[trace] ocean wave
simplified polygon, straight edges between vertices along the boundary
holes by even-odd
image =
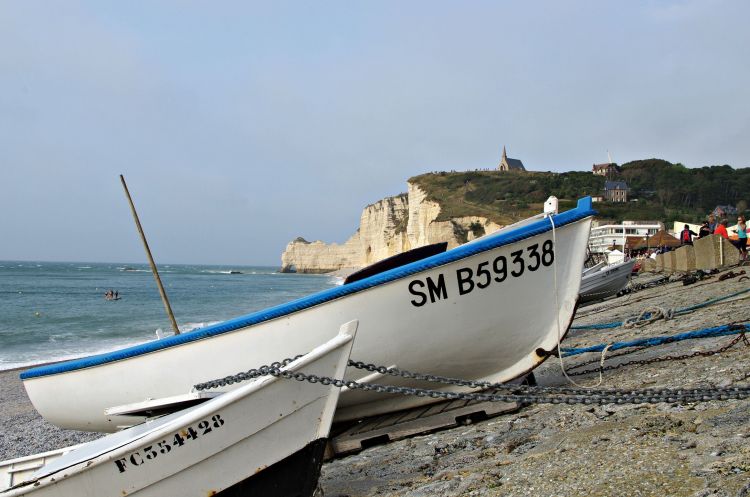
[[[249,273],[244,271],[236,270],[202,270],[199,272],[209,274],[265,274],[263,273],[257,273],[254,271]]]
[[[190,322],[179,325],[179,328],[182,333],[191,331],[208,326],[209,326],[223,322],[216,320],[218,321],[196,322]]]
[[[155,329],[161,326],[165,335],[172,335],[169,325],[164,319],[163,310],[150,282],[140,282],[149,272],[148,266],[140,263],[90,263],[86,262],[44,263],[37,269],[37,262],[0,261],[6,271],[0,271],[0,342],[0,369],[8,369],[89,356],[155,340]],[[329,275],[300,276],[280,274],[275,267],[233,265],[197,266],[172,265],[169,270],[175,271],[167,285],[177,303],[178,318],[183,308],[185,313],[179,329],[185,333],[216,324],[228,318],[286,302],[332,286],[338,282]],[[102,294],[110,288],[117,288],[125,298],[119,303],[103,303]],[[129,271],[141,272],[143,277],[125,274]],[[231,275],[232,270],[243,271],[242,275]],[[279,278],[266,278],[269,274]]]
[[[124,348],[144,343],[144,340],[134,341],[130,340],[113,341],[104,346],[81,347],[77,350],[59,351],[57,353],[49,354],[47,348],[43,351],[30,351],[26,353],[24,357],[19,358],[16,353],[12,359],[8,357],[0,357],[0,371],[22,368],[28,368],[43,364],[78,359],[110,352]]]
[[[185,323],[178,325],[180,333],[185,333],[209,326],[219,323],[223,321],[208,321],[206,322],[191,322]],[[169,332],[165,332],[162,328],[158,328],[154,331],[158,339],[162,338],[166,336],[171,336],[172,334],[171,329]]]

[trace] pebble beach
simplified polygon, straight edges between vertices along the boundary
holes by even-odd
[[[726,400],[687,404],[562,405],[534,404],[521,407],[518,411],[460,427],[372,447],[357,454],[327,462],[322,469],[319,492],[328,497],[391,496],[489,496],[512,495],[557,496],[663,496],[750,496],[750,400]],[[706,354],[729,344],[736,335],[687,340],[646,348],[618,358],[605,359],[604,366],[653,359],[649,364],[642,362],[604,371],[601,375],[597,371],[565,378],[559,358],[550,358],[534,371],[538,384],[547,386],[579,384],[595,388],[678,388],[746,386],[750,375],[750,347],[741,340],[722,353]],[[729,269],[689,285],[677,280],[578,309],[574,326],[621,321],[654,307],[677,310],[750,289],[750,281],[740,275],[720,281]],[[39,417],[29,402],[15,370],[0,372],[0,461],[95,439],[102,435],[58,429]],[[565,347],[582,347],[686,332],[750,319],[750,292],[665,320],[658,320],[642,327],[572,330],[561,344]],[[601,353],[591,353],[565,358],[562,365],[570,373],[598,367]],[[648,283],[663,276],[641,274],[630,283]],[[671,360],[656,360],[668,356],[688,356]],[[592,361],[589,365],[576,369],[577,364]]]

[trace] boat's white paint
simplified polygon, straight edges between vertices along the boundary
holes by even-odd
[[[589,268],[584,268],[582,275],[583,276],[596,272],[602,269],[607,264],[604,262],[600,262]]]
[[[33,496],[120,497],[128,495],[163,497],[168,496],[202,496],[211,495],[245,479],[301,449],[311,442],[328,436],[339,392],[337,387],[266,376],[246,383],[240,387],[197,406],[147,422],[83,445],[49,462],[12,488],[0,493],[4,497]],[[343,326],[338,335],[286,367],[287,370],[342,379],[349,357],[357,324],[353,321]],[[198,432],[197,438],[185,439],[184,445],[173,442],[177,434],[185,437],[190,427]],[[208,420],[209,433],[199,424]]]
[[[0,490],[4,490],[29,477],[40,468],[81,446],[79,445],[67,447],[46,452],[17,458],[10,460],[0,462]]]
[[[339,323],[359,319],[358,338],[352,354],[352,359],[380,365],[398,364],[398,368],[453,377],[503,382],[508,381],[534,368],[544,359],[534,352],[539,348],[552,350],[572,318],[578,295],[591,217],[556,228],[555,263],[504,281],[460,296],[457,269],[471,268],[476,275],[480,263],[490,267],[494,259],[503,254],[508,260],[509,272],[513,267],[511,253],[520,249],[529,262],[527,248],[552,239],[554,232],[547,232],[321,304],[289,315],[209,338],[90,368],[27,379],[24,383],[30,398],[41,415],[58,426],[80,430],[113,431],[120,426],[138,422],[131,417],[104,415],[105,408],[171,396],[187,391],[192,385],[232,374],[305,352],[322,341],[320,337]],[[436,401],[428,398],[397,396],[351,390],[341,393],[336,420],[350,419],[392,411]],[[413,306],[409,285],[417,279],[438,281],[441,274],[445,280],[447,297],[419,307]],[[426,386],[409,380],[389,377],[389,384]],[[367,372],[350,368],[346,379],[356,379],[365,376]],[[557,307],[553,271],[557,272]]]
[[[606,265],[594,271],[584,272],[579,293],[580,295],[580,303],[590,302],[603,299],[616,294],[627,286],[632,274],[632,269],[637,259],[631,259],[617,264]]]

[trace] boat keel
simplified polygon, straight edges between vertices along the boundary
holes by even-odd
[[[280,461],[266,468],[249,478],[213,495],[220,497],[311,497],[316,489],[322,465],[327,439],[321,438],[309,443],[303,448]]]

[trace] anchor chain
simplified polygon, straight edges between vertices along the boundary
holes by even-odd
[[[254,368],[247,371],[217,379],[194,385],[194,388],[199,391],[217,388],[252,379],[262,376],[268,375],[271,369],[279,369],[304,356],[300,354],[292,358],[287,358],[280,361],[274,362],[267,366],[262,366],[258,368]]]
[[[669,389],[671,388],[634,390],[620,389],[590,390],[565,387],[543,387],[501,384],[452,378],[418,373],[354,361],[349,361],[349,365],[361,369],[406,378],[473,388],[492,388],[493,392],[456,392],[370,383],[361,383],[351,380],[341,380],[328,377],[282,370],[281,368],[296,359],[286,359],[279,362],[220,379],[195,385],[195,390],[203,390],[242,381],[260,376],[269,375],[300,381],[373,392],[451,400],[479,401],[558,404],[600,404],[683,403],[750,398],[750,386],[719,388]],[[496,393],[502,391],[508,393]]]

